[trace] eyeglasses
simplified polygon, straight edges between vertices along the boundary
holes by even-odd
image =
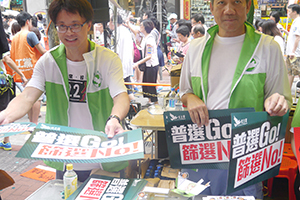
[[[83,24],[74,24],[69,26],[63,25],[56,25],[56,28],[59,33],[66,33],[69,27],[70,29],[73,33],[80,32],[82,28],[87,22],[88,21],[84,22]]]

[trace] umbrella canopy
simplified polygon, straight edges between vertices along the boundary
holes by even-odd
[[[11,15],[16,17],[19,13],[19,11],[13,10],[4,10],[6,11],[2,12],[2,15],[8,16]]]

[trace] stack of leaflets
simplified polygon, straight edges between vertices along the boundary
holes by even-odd
[[[109,200],[113,199],[124,200],[132,200],[137,198],[139,193],[144,187],[147,183],[147,181],[142,179],[132,179],[120,178],[110,177],[99,175],[93,174],[66,200],[85,200],[89,199],[98,200]]]

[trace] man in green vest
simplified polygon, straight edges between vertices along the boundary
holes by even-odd
[[[205,36],[191,41],[190,46],[185,58],[182,68],[180,80],[180,94],[182,102],[186,105],[193,122],[199,126],[208,125],[209,121],[208,110],[236,108],[254,107],[256,111],[266,111],[272,116],[283,116],[288,110],[291,103],[291,96],[286,69],[281,51],[278,45],[273,38],[256,32],[253,26],[246,21],[246,16],[251,6],[251,0],[212,0],[210,4],[211,11],[217,24],[208,30]],[[228,171],[220,169],[198,169],[198,172],[206,183],[210,180],[210,187],[203,191],[203,194],[210,195],[226,195],[226,184]],[[262,188],[261,183],[253,185],[228,195],[238,195],[255,196],[256,199],[263,199]]]
[[[45,122],[47,123],[100,131],[104,131],[111,139],[114,135],[124,131],[119,122],[127,115],[129,108],[129,99],[123,79],[123,74],[121,61],[117,55],[111,51],[94,43],[87,39],[87,35],[92,25],[93,15],[93,9],[90,3],[86,0],[54,0],[49,7],[48,13],[55,26],[62,44],[45,53],[39,60],[36,65],[32,78],[22,93],[10,103],[6,110],[0,113],[0,124],[5,124],[10,123],[24,116],[43,92],[46,92],[47,98],[47,109]],[[114,163],[96,163],[92,164],[82,163],[74,163],[73,165],[78,175],[79,181],[83,181],[88,177],[91,170],[100,168],[107,171],[119,171],[127,166],[128,162],[118,162]],[[46,164],[57,169],[57,178],[62,178],[64,167],[61,163],[47,162]]]

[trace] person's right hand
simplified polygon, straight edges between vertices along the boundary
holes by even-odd
[[[200,128],[202,125],[206,125],[206,127],[209,123],[209,117],[208,110],[204,102],[197,96],[193,94],[187,98],[187,108],[193,123],[196,123]]]

